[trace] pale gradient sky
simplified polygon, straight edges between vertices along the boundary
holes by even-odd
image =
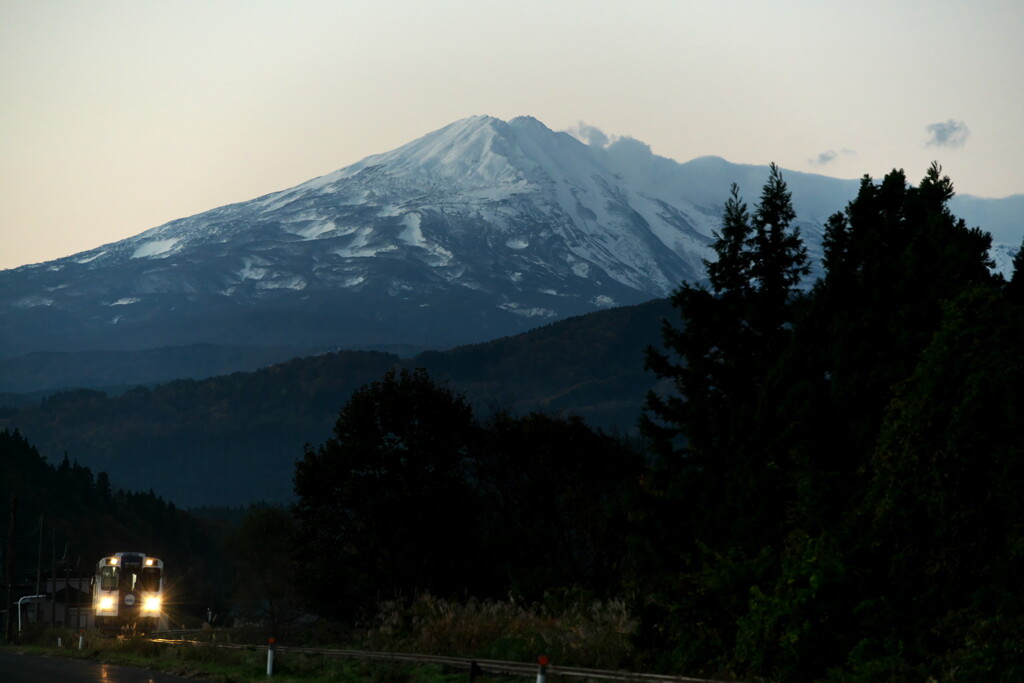
[[[849,178],[905,167],[911,179],[920,179],[932,159],[939,159],[961,193],[998,197],[1024,192],[1024,6],[1020,0],[751,1],[591,0],[294,0],[275,2],[256,0],[0,0],[0,269],[49,260],[133,235],[167,221],[286,188],[407,142],[465,116],[485,113],[505,119],[529,113],[558,131],[584,121],[614,135],[629,135],[649,144],[654,153],[682,161],[705,155]]]

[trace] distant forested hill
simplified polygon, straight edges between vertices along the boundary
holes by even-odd
[[[46,459],[18,430],[0,429],[0,499],[3,503],[3,528],[5,536],[13,529],[13,536],[4,540],[5,562],[14,570],[11,579],[15,592],[34,589],[36,568],[41,568],[44,577],[55,569],[58,575],[81,580],[86,593],[96,562],[102,557],[119,551],[141,551],[164,559],[169,583],[176,598],[169,612],[174,623],[198,623],[198,616],[208,605],[221,610],[227,596],[223,585],[217,585],[215,577],[224,577],[223,557],[214,551],[225,525],[192,516],[152,492],[131,492],[112,487],[107,473],[94,471],[67,457]]]
[[[649,344],[661,345],[661,319],[676,317],[668,299],[657,299],[640,305],[618,308],[571,318],[523,334],[441,352],[423,352],[415,358],[415,364],[440,378],[446,378],[479,407],[507,407],[520,411],[536,410],[580,416],[593,426],[612,431],[629,431],[635,428],[646,392],[654,385],[654,376],[644,371],[644,351]]]
[[[108,472],[114,485],[131,489],[151,489],[182,507],[205,505],[240,505],[261,500],[284,500],[290,495],[293,460],[301,456],[303,444],[324,439],[330,432],[332,418],[354,389],[379,377],[399,360],[393,355],[370,352],[343,352],[283,363],[250,373],[240,373],[203,380],[179,380],[153,388],[137,388],[115,397],[93,390],[73,390],[52,395],[36,405],[8,410],[0,425],[19,429],[51,461],[66,453],[91,468]]]
[[[575,317],[533,331],[487,343],[422,354],[410,360],[382,352],[338,352],[294,360],[247,373],[238,373],[202,380],[178,380],[152,388],[137,388],[116,396],[89,389],[59,392],[38,402],[1,409],[0,427],[18,428],[52,462],[66,454],[94,470],[106,470],[115,486],[153,491],[182,507],[209,505],[241,505],[258,501],[283,501],[291,499],[294,461],[302,456],[304,443],[318,444],[327,438],[340,409],[356,388],[378,379],[395,366],[426,368],[437,380],[446,381],[485,414],[492,407],[517,411],[542,410],[567,415],[578,414],[596,426],[615,431],[631,431],[639,415],[645,393],[655,381],[644,369],[644,347],[660,339],[661,320],[672,312],[668,300],[657,301]]]

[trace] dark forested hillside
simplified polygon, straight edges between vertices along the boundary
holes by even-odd
[[[144,490],[151,489],[180,506],[243,505],[261,500],[281,502],[291,499],[292,468],[306,443],[318,443],[328,436],[339,409],[358,387],[376,380],[395,365],[423,367],[464,395],[482,414],[498,408],[524,412],[539,410],[583,417],[599,427],[627,432],[634,427],[653,377],[643,369],[643,349],[658,339],[662,319],[671,309],[666,299],[577,317],[516,336],[444,352],[428,352],[409,360],[378,352],[338,352],[289,361],[249,373],[239,373],[202,380],[180,380],[150,388],[136,388],[113,397],[95,389],[66,390],[29,405],[10,406],[0,413],[0,427],[18,428],[51,460],[65,453],[95,469],[108,471],[115,485]]]
[[[672,314],[668,299],[657,299],[640,305],[618,308],[568,319],[519,335],[441,352],[425,352],[415,357],[415,366],[426,368],[437,377],[450,379],[452,385],[480,407],[508,407],[520,412],[535,410],[581,416],[590,424],[604,429],[630,431],[635,426],[645,394],[653,386],[653,376],[643,371],[645,347],[660,340],[662,320]]]
[[[241,373],[203,380],[179,380],[153,388],[137,388],[115,397],[93,390],[66,391],[48,397],[38,404],[9,411],[1,425],[17,428],[51,460],[65,453],[94,469],[109,472],[114,486],[153,491],[182,507],[205,505],[243,505],[261,500],[287,500],[290,496],[293,463],[301,454],[303,444],[324,438],[328,434],[333,416],[355,388],[379,377],[399,360],[393,355],[370,352],[344,352],[288,362],[251,373]]]
[[[49,393],[68,388],[127,387],[166,382],[178,379],[198,379],[251,370],[294,357],[311,355],[328,349],[312,349],[195,344],[184,346],[155,348],[142,350],[125,350],[54,352],[39,352],[0,360],[0,392],[16,392]]]
[[[168,571],[168,589],[174,597],[168,612],[175,624],[195,618],[208,606],[222,608],[224,587],[215,585],[223,569],[214,548],[220,531],[216,524],[200,521],[150,491],[134,492],[113,488],[107,473],[94,471],[65,456],[54,466],[19,432],[2,429],[0,433],[0,500],[3,504],[5,565],[2,571],[13,570],[10,580],[16,591],[34,588],[37,566],[47,575],[56,568],[58,576],[83,577],[87,584],[96,563],[103,556],[122,551],[141,551],[163,558]]]

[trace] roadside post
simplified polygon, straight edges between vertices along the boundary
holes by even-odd
[[[274,653],[275,637],[269,637],[268,640],[266,675],[269,677],[273,675]]]
[[[538,669],[536,683],[546,683],[546,670],[549,663],[549,658],[545,655],[540,655],[538,658]]]

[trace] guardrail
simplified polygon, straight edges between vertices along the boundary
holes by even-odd
[[[359,650],[269,645],[242,644],[213,641],[186,640],[183,636],[201,633],[190,629],[190,631],[167,631],[157,634],[163,636],[180,635],[180,639],[150,637],[151,641],[172,644],[206,645],[225,648],[271,650],[281,654],[293,653],[314,654],[330,657],[418,664],[434,664],[472,672],[476,671],[508,676],[532,678],[538,676],[540,666],[536,663],[532,663],[391,652],[376,652]],[[548,664],[543,667],[548,675],[569,678],[577,678],[601,681],[624,681],[634,683],[736,683],[710,679],[574,667],[566,667]]]

